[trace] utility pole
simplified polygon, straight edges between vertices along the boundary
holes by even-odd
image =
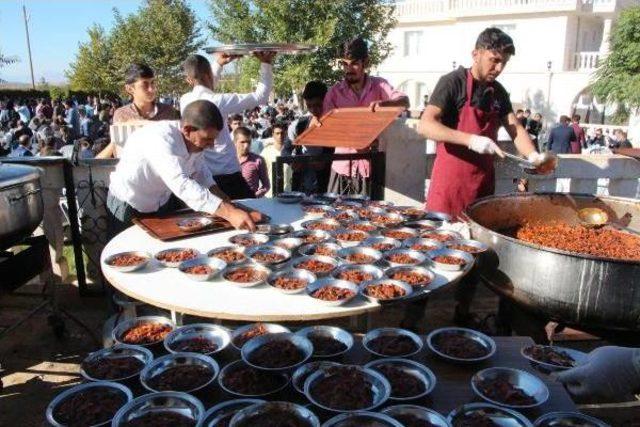
[[[36,89],[33,69],[32,56],[31,52],[29,32],[28,23],[28,19],[26,9],[26,7],[23,3],[23,15],[25,27],[26,36],[28,51],[30,69],[31,77],[32,87],[34,90]]]

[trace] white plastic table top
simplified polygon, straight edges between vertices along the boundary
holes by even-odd
[[[175,268],[165,268],[152,259],[144,269],[135,272],[125,273],[114,270],[104,263],[105,258],[113,254],[125,251],[147,251],[153,255],[160,250],[176,247],[194,248],[203,254],[216,247],[230,245],[228,238],[244,231],[235,230],[167,242],[163,242],[150,236],[139,227],[134,225],[113,238],[106,246],[101,255],[101,265],[104,276],[116,289],[133,298],[155,306],[180,313],[218,319],[245,321],[307,321],[357,315],[378,310],[382,306],[359,297],[344,305],[335,307],[323,305],[303,293],[295,294],[285,294],[265,284],[256,287],[242,288],[224,280],[220,275],[208,282],[192,281]],[[242,200],[245,205],[269,215],[273,224],[285,223],[292,224],[297,231],[305,217],[299,204],[282,204],[273,199]],[[435,270],[436,278],[429,288],[434,290],[456,282],[467,272],[447,272]]]

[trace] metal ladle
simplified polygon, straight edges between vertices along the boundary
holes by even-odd
[[[616,223],[612,223],[609,219],[607,212],[602,209],[594,207],[586,207],[578,210],[578,217],[582,226],[589,228],[599,228],[610,225],[619,230],[628,232],[632,234],[638,235],[638,232],[629,228]]]
[[[503,152],[505,157],[518,162],[520,167],[528,174],[533,175],[548,175],[554,172],[557,167],[558,161],[557,156],[552,152],[546,152],[542,153],[542,158],[538,161],[534,163],[527,160],[519,156],[507,152]]]

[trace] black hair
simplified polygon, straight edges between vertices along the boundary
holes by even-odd
[[[234,114],[230,117],[230,121],[238,121],[243,122],[243,120],[244,120],[242,115],[238,113],[235,114]]]
[[[319,98],[324,99],[325,96],[328,90],[326,84],[320,81],[311,81],[306,84],[302,93],[302,98],[306,100],[307,99],[312,99]]]
[[[237,136],[241,135],[249,138],[250,139],[252,138],[252,134],[251,130],[244,126],[240,126],[233,131],[233,138],[235,143]]]
[[[511,37],[499,28],[491,27],[481,32],[477,39],[475,46],[475,49],[482,49],[496,51],[503,54],[515,55],[515,48],[514,43]]]
[[[183,125],[189,125],[197,129],[205,129],[216,128],[219,132],[223,127],[223,119],[219,110],[215,104],[206,100],[196,100],[187,105],[184,110],[181,121]]]
[[[343,58],[353,60],[364,60],[369,57],[368,48],[367,42],[361,37],[357,37],[343,43],[341,47],[340,57]]]
[[[273,124],[272,129],[279,128],[283,130],[284,133],[287,129],[287,125],[285,123],[281,122],[277,122]]]
[[[211,73],[211,66],[208,60],[204,56],[196,54],[192,54],[194,55],[189,55],[183,64],[183,69],[187,77],[189,77],[201,81],[204,76]]]
[[[154,72],[151,67],[144,63],[132,63],[127,69],[125,73],[125,84],[132,84],[141,79],[154,78]]]
[[[574,119],[572,120],[579,121],[581,120],[581,116],[578,114],[574,114],[572,118]]]
[[[524,113],[524,110],[520,109],[517,109],[516,112],[516,114],[520,113]]]

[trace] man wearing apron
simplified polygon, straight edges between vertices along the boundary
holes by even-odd
[[[469,70],[461,67],[441,77],[430,97],[419,126],[419,131],[428,138],[438,141],[435,160],[426,202],[426,210],[444,212],[456,219],[465,208],[477,199],[494,194],[495,185],[494,155],[505,157],[496,142],[499,127],[504,126],[519,152],[532,162],[539,161],[541,154],[537,152],[527,132],[516,118],[507,91],[496,80],[515,51],[512,38],[498,28],[487,28],[479,36],[472,54],[473,64]],[[467,323],[469,319],[469,306],[478,279],[470,276],[460,288],[457,296],[456,319],[459,323]]]

